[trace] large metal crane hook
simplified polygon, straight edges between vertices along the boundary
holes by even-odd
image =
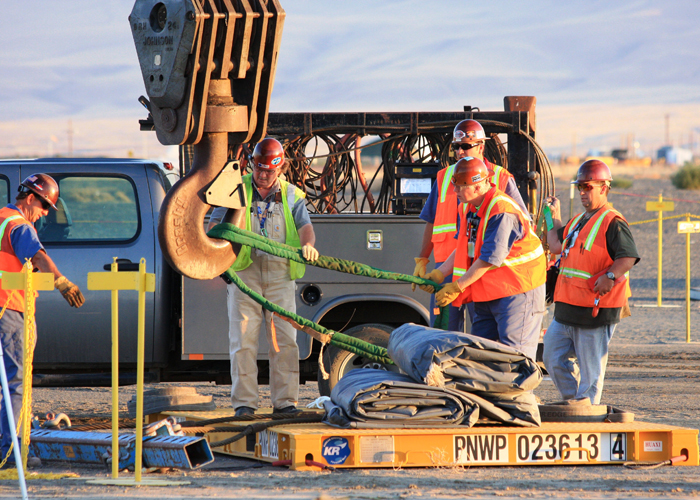
[[[227,241],[209,238],[204,231],[204,217],[212,204],[207,196],[215,179],[223,174],[227,165],[229,145],[257,142],[265,136],[268,112],[285,14],[277,0],[136,0],[129,19],[147,93],[149,97],[150,129],[155,129],[159,141],[165,145],[194,144],[194,165],[186,177],[175,184],[164,200],[159,217],[158,235],[163,254],[174,269],[184,275],[196,279],[210,279],[220,275],[234,263],[239,248]],[[217,204],[236,209],[228,214],[226,222],[236,223],[244,214],[240,202],[231,205]],[[234,185],[225,186],[232,194],[238,187]]]
[[[204,233],[203,222],[210,205],[206,201],[206,191],[218,175],[222,167],[227,161],[227,133],[205,133],[201,141],[194,145],[194,163],[190,173],[170,190],[165,199],[159,216],[158,235],[162,250],[172,267],[184,275],[197,279],[210,279],[220,275],[233,264],[240,249],[240,245],[232,245],[228,241],[210,238]],[[244,213],[244,209],[233,210],[233,217],[225,222],[237,224]]]

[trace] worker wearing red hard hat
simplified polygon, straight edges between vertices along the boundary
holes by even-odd
[[[259,333],[263,322],[266,326],[269,347],[271,399],[274,413],[290,413],[296,411],[299,388],[299,356],[295,329],[285,321],[273,322],[272,312],[262,310],[261,306],[236,286],[229,284],[228,289],[229,334],[232,384],[231,397],[236,416],[252,415],[259,405],[257,360]],[[244,220],[244,228],[272,240],[302,249],[303,258],[314,262],[319,255],[315,247],[315,234],[305,205],[305,193],[279,176],[284,173],[286,165],[282,143],[273,138],[265,138],[257,144],[251,157],[252,173],[242,177],[248,203]],[[249,288],[288,311],[295,312],[295,280],[304,276],[305,265],[266,253],[243,245],[232,268]],[[212,213],[210,227],[222,220],[227,208],[217,208]]]
[[[415,258],[414,276],[425,277],[432,252],[434,256],[435,268],[439,267],[455,249],[457,244],[456,240],[458,216],[457,206],[459,202],[452,188],[451,181],[456,163],[442,169],[439,173],[420,216],[426,223],[419,256]],[[466,119],[459,122],[453,130],[452,147],[457,161],[468,156],[482,160],[493,173],[493,180],[500,189],[517,201],[527,214],[527,209],[518,190],[513,177],[505,168],[491,163],[484,157],[486,135],[481,123],[472,119]],[[457,307],[449,306],[448,330],[460,330],[462,315]],[[431,324],[434,320],[434,297],[431,297]],[[451,277],[446,275],[445,281],[450,283]]]
[[[443,263],[425,277],[439,283],[444,276],[452,274],[452,281],[436,293],[436,302],[440,307],[450,303],[459,305],[469,301],[474,302],[474,313],[471,334],[506,344],[535,359],[544,309],[546,262],[542,245],[531,224],[529,215],[523,211],[517,202],[497,188],[492,182],[493,172],[478,158],[466,157],[457,162],[451,182],[460,203],[460,225],[456,250]],[[476,213],[477,224],[468,223],[466,214],[469,210]],[[431,286],[421,286],[426,291],[433,291]]]
[[[54,277],[54,284],[70,305],[77,308],[83,306],[84,298],[79,288],[62,275],[41,244],[33,224],[52,210],[56,210],[59,197],[59,186],[50,175],[39,173],[28,176],[21,184],[14,204],[9,204],[0,210],[0,283],[3,272],[20,272],[27,260],[31,261],[34,268],[43,273],[52,273]],[[3,359],[9,387],[11,409],[15,423],[19,422],[20,413],[22,409],[24,348],[23,344],[25,303],[23,290],[4,290],[0,285],[0,310],[7,307],[0,315],[0,335],[3,352]],[[8,402],[3,399],[0,403],[0,431],[2,435],[0,446],[1,460],[7,456],[11,443],[11,433],[8,418]],[[14,457],[8,457],[8,462],[14,463]]]
[[[639,260],[639,255],[629,227],[624,217],[607,202],[612,176],[609,167],[602,161],[593,159],[584,162],[578,170],[576,180],[572,181],[578,189],[584,210],[565,225],[561,223],[559,199],[548,198],[554,225],[547,235],[550,250],[555,254],[561,254],[558,277],[553,297],[555,305],[554,318],[547,330],[544,340],[544,363],[563,399],[589,398],[593,404],[600,404],[608,355],[608,344],[618,323],[628,309],[627,300],[631,293],[627,273]]]

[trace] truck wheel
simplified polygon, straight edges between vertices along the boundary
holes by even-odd
[[[386,365],[344,350],[331,345],[326,348],[323,358],[324,366],[330,376],[328,380],[324,380],[320,371],[317,376],[320,396],[330,396],[332,389],[343,376],[352,370],[362,368],[372,368],[399,372],[397,365]],[[381,347],[388,347],[390,333],[394,328],[381,324],[363,324],[351,328],[343,333]]]

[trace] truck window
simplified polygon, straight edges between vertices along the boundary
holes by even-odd
[[[48,216],[41,219],[36,224],[40,239],[44,243],[72,242],[129,241],[137,235],[140,225],[135,189],[132,183],[125,178],[113,177],[63,176],[56,179],[59,184],[60,196],[57,206],[57,211],[50,211]]]
[[[9,183],[7,177],[0,175],[0,208],[6,206],[9,202]]]

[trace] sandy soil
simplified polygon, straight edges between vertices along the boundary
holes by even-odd
[[[89,477],[108,477],[108,471],[98,467],[77,467],[59,463],[45,463],[37,472],[73,471],[79,475],[77,479],[29,480],[30,498],[114,499],[119,498],[236,498],[324,499],[487,498],[695,498],[700,496],[700,467],[664,467],[653,470],[634,470],[617,466],[486,467],[463,468],[342,470],[333,472],[297,472],[245,460],[217,456],[216,464],[229,470],[208,470],[150,475],[143,477],[190,481],[189,485],[162,487],[105,487],[85,484]],[[632,315],[619,325],[613,339],[603,402],[635,413],[638,420],[700,429],[700,333],[700,310],[696,301],[691,304],[691,343],[686,343],[685,276],[685,237],[677,234],[675,219],[664,222],[663,304],[671,307],[645,307],[656,304],[657,248],[657,223],[636,224],[631,226],[643,260],[632,271]],[[631,188],[615,190],[611,199],[631,223],[654,218],[656,214],[645,212],[645,203],[663,191],[664,198],[677,198],[675,215],[687,212],[700,215],[700,193],[674,190],[664,171],[652,173],[653,177],[634,178]],[[34,410],[39,416],[48,411],[63,411],[74,417],[104,417],[110,414],[109,390],[90,388],[56,389],[39,388],[34,390]],[[208,384],[194,384],[200,394],[212,394],[219,407],[229,407],[228,388]],[[544,403],[559,399],[552,382],[547,379],[535,391]],[[0,498],[19,498],[19,490],[15,481],[0,481]],[[302,405],[318,397],[316,384],[302,386]],[[135,389],[127,386],[120,391],[120,403],[123,410]],[[698,259],[698,237],[691,236],[693,263]],[[262,405],[269,405],[269,390],[264,386]],[[568,198],[568,186],[558,181],[559,190]],[[700,278],[696,269],[692,286],[698,286]],[[568,215],[568,203],[565,199],[563,212]],[[562,172],[566,179],[571,172]]]

